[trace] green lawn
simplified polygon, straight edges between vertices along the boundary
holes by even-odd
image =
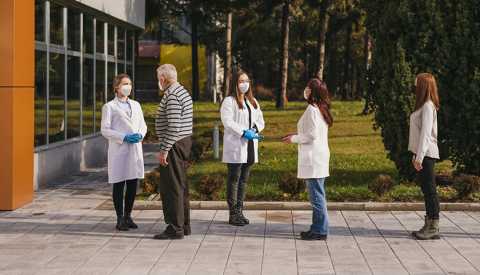
[[[378,199],[366,186],[380,174],[387,174],[396,179],[397,173],[393,163],[387,157],[379,131],[373,129],[372,115],[360,115],[364,104],[360,101],[346,102],[334,101],[333,106],[334,123],[329,132],[329,142],[331,153],[330,171],[331,175],[326,182],[328,200],[341,201],[361,201]],[[302,102],[291,102],[286,110],[281,111],[276,110],[273,102],[261,102],[266,124],[264,132],[265,140],[261,142],[259,151],[260,161],[252,170],[247,191],[247,200],[291,200],[278,187],[279,180],[287,173],[296,173],[297,153],[296,145],[286,145],[280,142],[280,137],[296,130],[296,124],[307,104]],[[196,187],[201,176],[216,174],[226,177],[226,165],[219,160],[213,160],[211,148],[206,157],[195,163],[189,171],[192,187],[192,199],[198,198]],[[215,122],[220,124],[219,111],[219,106],[209,103],[195,103],[194,110],[194,135],[199,136],[207,132],[211,133]],[[392,196],[382,200],[405,200],[402,196],[406,191],[410,199],[420,199],[420,191],[413,183],[404,183],[392,191]],[[144,104],[143,108],[150,132],[154,129],[154,116],[157,104]],[[438,170],[451,170],[451,162],[444,162],[438,165]],[[302,193],[300,199],[307,200],[307,193]],[[219,198],[224,199],[223,189]],[[154,137],[150,134],[149,140],[153,141]]]

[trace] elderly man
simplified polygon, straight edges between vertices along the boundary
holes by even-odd
[[[154,236],[154,239],[181,239],[186,235],[191,235],[190,220],[189,191],[186,174],[187,163],[190,155],[192,143],[191,138],[192,133],[193,105],[191,97],[186,89],[177,82],[177,72],[175,67],[170,64],[163,64],[157,68],[158,83],[160,90],[164,91],[164,95],[159,104],[155,123],[156,133],[160,143],[160,152],[158,156],[160,164],[160,191],[162,202],[165,222],[168,226],[164,232]]]

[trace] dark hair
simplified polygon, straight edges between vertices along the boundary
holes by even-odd
[[[310,95],[307,101],[310,104],[318,107],[322,115],[329,127],[333,126],[333,117],[330,111],[331,102],[328,90],[326,84],[318,78],[313,78],[308,82],[307,86],[311,91]]]
[[[243,104],[240,99],[240,93],[238,89],[238,84],[239,78],[243,75],[249,75],[244,71],[240,69],[239,69],[234,78],[233,77],[232,85],[230,85],[230,93],[229,95],[235,98],[238,105],[240,109],[243,109]],[[245,96],[253,106],[256,110],[258,108],[257,103],[253,95],[252,85],[251,81],[250,84],[249,89],[245,95]]]

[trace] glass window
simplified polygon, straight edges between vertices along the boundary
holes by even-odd
[[[108,81],[107,86],[109,89],[108,88],[107,95],[108,95],[107,100],[112,100],[114,97],[114,93],[113,88],[109,88],[111,87],[112,87],[114,78],[115,76],[115,63],[113,62],[108,62],[108,75],[107,79]]]
[[[117,56],[119,60],[123,60],[125,57],[125,30],[121,28],[117,28]],[[122,70],[123,72],[123,67]],[[120,69],[119,70],[120,72]]]
[[[132,78],[133,78],[133,66],[129,64],[127,64],[127,69],[126,73]]]
[[[67,15],[68,21],[68,49],[71,50],[79,51],[80,49],[80,13],[75,10],[69,9],[68,10],[68,17]]]
[[[51,2],[50,9],[50,42],[53,44],[63,45],[63,38],[64,34],[63,27],[63,7],[59,5],[52,3]]]
[[[84,23],[83,29],[84,35],[84,42],[83,40],[84,46],[84,52],[87,53],[92,54],[93,52],[94,40],[94,36],[93,17],[88,15],[84,15],[84,19],[83,23]]]
[[[76,137],[80,135],[80,75],[80,58],[75,56],[68,56],[68,71],[67,94],[67,138],[71,138]]]
[[[51,143],[59,141],[64,140],[64,108],[64,59],[64,55],[55,53],[51,53],[50,56],[49,81],[49,142]]]
[[[93,85],[94,72],[93,67],[93,59],[84,59],[83,70],[84,70],[83,75],[83,135],[93,134],[94,130],[93,120],[94,114],[93,116],[94,108],[94,100],[95,91]]]
[[[45,5],[44,1],[38,0],[36,0],[35,3],[35,40],[40,41],[45,41]]]
[[[46,66],[46,52],[36,50],[35,53],[35,117],[35,121],[34,135],[35,133],[34,145],[38,146],[46,144],[46,138],[47,134],[46,129],[46,75],[47,71]]]
[[[132,60],[133,51],[134,33],[133,31],[127,31],[127,52],[126,57],[127,55],[127,61],[131,62]]]
[[[105,61],[100,60],[96,60],[96,79],[95,98],[96,101],[95,106],[95,131],[99,131],[100,130],[101,116],[102,107],[105,102],[105,74],[104,76],[105,70]]]
[[[114,36],[115,26],[108,24],[108,54],[113,56],[114,54],[114,48],[115,42],[114,44],[115,38]]]
[[[99,53],[104,53],[104,23],[101,21],[97,20],[96,25],[96,52]]]

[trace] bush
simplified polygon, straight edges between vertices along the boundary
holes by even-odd
[[[224,179],[222,176],[218,175],[206,175],[201,178],[197,188],[199,195],[202,200],[217,200],[219,199],[220,191],[222,188],[224,184]]]
[[[423,195],[421,191],[420,187],[412,185],[412,186],[402,184],[395,186],[393,189],[384,196],[389,200],[394,201],[406,202],[417,201],[423,200]]]
[[[480,177],[472,175],[468,175],[462,174],[454,178],[454,182],[453,187],[457,191],[459,199],[465,199],[470,198],[473,193],[478,192],[480,191]]]
[[[447,187],[437,187],[437,193],[439,197],[440,201],[454,201],[457,199],[458,195],[458,193],[456,189],[450,186],[445,186]]]
[[[156,193],[159,191],[158,190],[160,182],[160,173],[157,168],[151,172],[146,174],[142,184],[142,188],[144,193],[150,193],[148,194]]]
[[[285,194],[292,198],[297,198],[299,194],[305,191],[305,181],[301,179],[298,179],[296,175],[291,173],[287,173],[289,174],[286,174],[280,179],[279,184],[279,189]]]
[[[391,177],[392,176],[380,174],[373,182],[372,182],[368,185],[368,189],[379,196],[381,196],[392,189],[394,182]]]
[[[327,186],[326,192],[328,201],[346,201],[353,202],[366,201],[370,201],[374,200],[376,196],[369,189],[364,186],[341,186],[343,187],[338,187],[330,189]]]

